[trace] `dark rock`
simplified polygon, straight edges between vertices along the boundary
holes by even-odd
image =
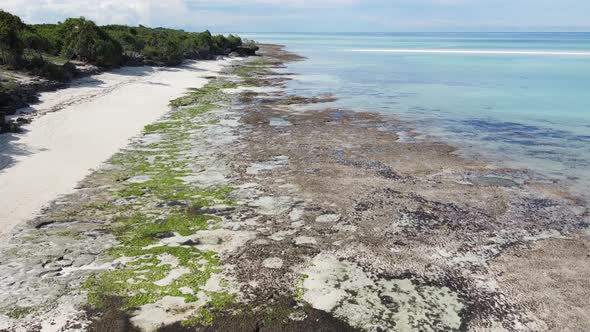
[[[184,202],[178,201],[170,201],[172,202],[168,202],[166,205],[170,207],[177,206],[186,206],[188,205]]]
[[[161,66],[161,64],[155,61],[151,60],[145,60],[144,63],[144,65],[149,66]]]
[[[144,66],[145,64],[145,59],[140,53],[136,52],[126,52],[125,57],[125,65],[130,66]]]
[[[20,117],[19,116],[16,120],[16,122],[18,125],[27,124],[31,122],[31,120],[26,118]]]
[[[186,241],[182,243],[181,244],[181,245],[190,246],[195,246],[200,244],[202,243],[198,240],[193,240],[191,239]]]
[[[206,215],[221,215],[226,214],[229,212],[233,211],[235,208],[231,206],[213,206],[211,207],[203,207],[198,209],[197,213],[201,215],[205,214]]]
[[[26,84],[17,84],[13,87],[0,89],[0,132],[18,132],[20,124],[28,123],[28,120],[21,118],[15,122],[9,122],[6,120],[6,116],[15,114],[16,110],[26,107],[30,104],[38,102],[38,96],[39,92],[52,91],[64,86],[64,83],[60,81],[52,81],[44,79],[39,79]],[[65,69],[63,73],[70,75],[70,69]]]
[[[195,60],[210,60],[212,57],[212,55],[209,49],[207,48],[202,48],[204,49],[200,49],[192,53],[187,55],[187,58]]]
[[[235,52],[237,52],[239,55],[244,57],[249,56],[255,56],[257,51],[259,50],[259,47],[253,43],[249,43],[251,44],[245,44],[241,46],[238,47]]]
[[[160,233],[153,236],[154,238],[161,239],[174,237],[176,235],[173,232],[169,231],[161,233]]]
[[[123,310],[124,302],[120,297],[110,296],[105,296],[102,300],[105,305],[99,309],[89,305],[84,308],[88,317],[92,317],[90,325],[86,329],[87,331],[96,332],[102,331],[123,332],[121,331],[130,332],[139,332],[140,330],[131,323],[129,314]]]
[[[251,307],[241,306],[237,304],[215,316],[212,322],[206,325],[199,325],[188,329],[180,323],[176,323],[160,327],[157,332],[172,332],[189,331],[218,332],[251,331],[268,332],[281,331],[286,332],[307,331],[330,332],[328,331],[349,332],[354,332],[359,331],[344,321],[327,312],[315,309],[310,306],[299,307],[295,301],[291,299],[283,297],[280,294],[274,293],[269,295],[268,301],[261,305],[255,302],[256,308],[262,308],[262,310],[251,310]],[[289,315],[300,311],[302,319],[298,320],[289,319]]]
[[[395,303],[394,299],[391,297],[387,295],[381,295],[380,298],[382,304],[386,305],[390,305],[394,303]]]
[[[55,274],[60,272],[64,269],[60,268],[55,268],[51,269],[48,270],[44,271],[43,271],[38,274],[39,277],[47,276],[51,274]]]

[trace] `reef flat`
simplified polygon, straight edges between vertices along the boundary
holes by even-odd
[[[291,75],[284,70],[288,62],[302,59],[277,45],[261,45],[260,55],[228,66],[223,75],[171,102],[171,111],[159,121],[145,127],[143,134],[81,183],[76,193],[57,200],[43,215],[17,230],[0,254],[0,328],[8,331],[63,330],[111,331],[505,331],[583,330],[590,319],[589,213],[587,203],[568,194],[552,181],[526,170],[501,169],[456,156],[453,146],[419,139],[408,125],[385,115],[327,108],[322,104],[334,98],[325,94],[310,98],[286,94],[284,87]]]

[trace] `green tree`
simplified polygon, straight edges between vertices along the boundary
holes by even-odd
[[[24,47],[19,35],[25,26],[20,18],[7,12],[0,10],[0,56],[3,63],[16,67],[20,67],[22,63],[22,58]]]
[[[100,66],[112,66],[121,65],[123,58],[123,49],[121,45],[93,22],[84,18],[71,18],[62,23],[59,27],[64,43],[61,54],[71,59],[76,59],[96,64]]]
[[[53,55],[59,55],[63,47],[63,36],[61,35],[60,26],[59,24],[39,24],[30,26],[33,31],[39,36],[45,40],[47,44],[43,50],[46,53]]]
[[[25,49],[28,49],[36,51],[38,57],[41,57],[43,52],[50,47],[49,41],[38,34],[31,28],[28,25],[20,34],[19,38],[20,38],[22,42]]]

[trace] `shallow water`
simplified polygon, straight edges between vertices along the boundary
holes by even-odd
[[[463,148],[462,152],[506,166],[530,168],[550,176],[562,179],[576,191],[583,192],[590,180],[590,33],[362,33],[356,34],[241,34],[258,41],[283,44],[293,51],[306,56],[309,60],[290,64],[289,70],[300,74],[288,86],[295,94],[312,95],[329,92],[340,98],[335,106],[367,111],[376,111],[395,114],[413,122],[423,134],[448,141]]]

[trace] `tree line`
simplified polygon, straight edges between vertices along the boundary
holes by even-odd
[[[26,24],[16,15],[0,10],[0,63],[13,69],[27,69],[38,75],[58,80],[66,79],[76,67],[67,62],[74,59],[101,67],[113,67],[126,64],[177,65],[186,59],[206,59],[218,55],[225,55],[243,48],[243,42],[239,36],[213,35],[208,31],[198,33],[164,28],[151,28],[140,25],[136,27],[121,25],[98,26],[93,21],[82,18],[70,18],[56,24]],[[65,64],[59,65],[50,60],[56,58],[65,59]]]

